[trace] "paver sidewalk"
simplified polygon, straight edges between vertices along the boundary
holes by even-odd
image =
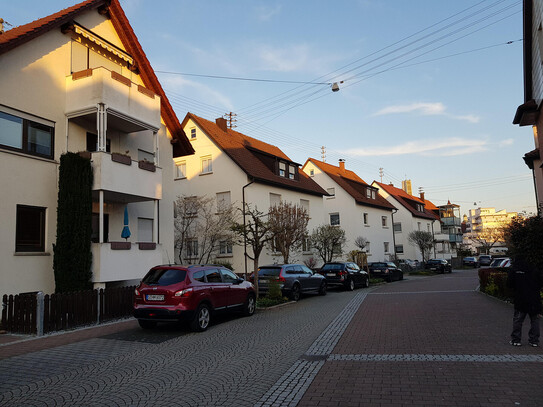
[[[512,306],[475,291],[478,284],[476,271],[458,271],[450,274],[395,283],[380,287],[368,294],[334,348],[324,359],[321,367],[297,405],[302,406],[485,406],[543,406],[543,353],[541,348],[526,347],[526,325],[524,335],[524,346],[515,349],[508,344],[513,312]]]

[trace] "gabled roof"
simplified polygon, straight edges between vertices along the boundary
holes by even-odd
[[[352,196],[356,203],[369,206],[390,210],[397,209],[377,192],[376,195],[376,199],[367,198],[366,193],[366,188],[369,187],[375,189],[369,185],[361,178],[357,174],[352,171],[345,169],[311,158],[309,158],[304,165],[305,166],[309,162],[311,162],[325,173],[331,178],[350,195]]]
[[[439,216],[435,214],[430,210],[426,207],[425,203],[430,201],[424,201],[414,196],[410,195],[403,190],[392,185],[381,183],[375,181],[375,185],[376,184],[390,195],[392,196],[403,206],[415,217],[416,217],[434,220],[439,220]],[[420,212],[415,209],[412,205],[412,203],[417,203],[425,205],[424,212]],[[434,207],[436,206],[432,204]]]
[[[204,133],[238,165],[248,176],[251,180],[314,195],[328,195],[322,188],[301,170],[298,171],[299,179],[295,180],[280,176],[264,163],[263,157],[267,157],[272,160],[283,161],[296,165],[292,160],[277,147],[245,135],[231,129],[223,130],[214,122],[204,119],[189,112],[186,116],[182,123],[183,128],[189,119],[193,120]]]
[[[38,37],[54,29],[58,29],[65,24],[70,22],[81,13],[94,9],[103,14],[107,14],[128,53],[134,58],[138,72],[145,86],[161,97],[161,115],[166,125],[172,134],[175,151],[177,146],[177,155],[185,155],[194,153],[192,146],[184,134],[180,123],[141,46],[118,0],[87,0],[43,18],[39,19],[27,24],[13,28],[0,35],[0,55],[5,53]]]

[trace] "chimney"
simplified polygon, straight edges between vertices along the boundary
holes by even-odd
[[[424,192],[420,192],[420,199],[423,201],[425,201],[425,194]]]
[[[227,121],[226,119],[221,117],[222,118],[217,118],[215,121],[217,125],[222,131],[227,132],[228,128],[227,125]]]
[[[0,34],[3,34],[4,32],[4,21],[1,17],[0,19]]]
[[[343,159],[339,159],[339,164],[340,172],[344,173],[345,171],[345,160]]]

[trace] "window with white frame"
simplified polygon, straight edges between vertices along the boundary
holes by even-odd
[[[271,193],[269,194],[270,200],[270,207],[278,206],[281,202],[281,195],[279,194]]]
[[[364,248],[366,252],[366,253],[370,253],[371,249],[370,251],[370,242],[368,241],[365,246]]]
[[[369,214],[367,213],[363,213],[363,222],[365,226],[369,226]]]
[[[53,158],[54,154],[53,150],[54,142],[54,123],[42,119],[34,118],[29,115],[21,113],[16,114],[0,111],[0,148],[3,148],[41,157],[49,158]]]
[[[138,218],[138,241],[141,242],[152,242],[153,240],[153,219],[147,218]]]
[[[218,213],[223,212],[228,209],[231,205],[231,195],[230,191],[226,191],[228,192],[221,192],[216,194],[217,204],[217,211]]]
[[[295,179],[296,167],[292,165],[289,165],[289,179]]]
[[[388,227],[388,223],[387,223],[388,221],[387,216],[382,216],[382,227],[384,228]]]
[[[429,224],[427,224],[427,231],[430,232],[431,230],[431,225]]]
[[[284,177],[286,176],[286,165],[288,165],[284,162],[279,162],[279,176]]]
[[[186,257],[189,258],[193,258],[198,256],[198,240],[196,239],[187,239],[186,242]]]
[[[399,233],[403,232],[402,231],[402,227],[401,222],[396,222],[393,224],[393,228],[394,232]]]
[[[212,158],[211,156],[201,157],[201,173],[204,174],[212,173]]]
[[[399,244],[395,246],[395,250],[396,254],[403,254],[404,252],[403,244]]]
[[[176,179],[179,179],[186,178],[186,161],[180,161],[175,163],[176,171]]]
[[[232,253],[232,244],[229,242],[225,240],[226,241],[220,241],[219,244],[219,254],[222,255],[231,255]]]
[[[333,226],[339,226],[340,224],[340,214],[338,213],[331,213],[329,214],[330,218],[330,225]]]
[[[309,236],[305,236],[302,242],[302,252],[306,253],[307,252],[311,252],[311,241]]]
[[[421,222],[417,222],[417,230],[419,230],[420,232],[421,228]]]
[[[190,129],[191,135],[191,139],[195,139],[196,137],[196,128],[192,128]]]
[[[308,216],[310,212],[309,210],[310,208],[310,204],[309,200],[304,199],[300,199],[300,206],[307,212]]]
[[[389,242],[384,242],[384,251],[385,253],[389,253]]]
[[[424,205],[420,204],[417,204],[417,211],[422,212],[424,212]]]

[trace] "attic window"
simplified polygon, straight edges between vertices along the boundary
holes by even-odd
[[[191,139],[195,139],[196,137],[196,128],[192,128],[190,129],[191,133]]]
[[[375,190],[370,188],[366,188],[366,197],[369,199],[375,199],[376,197],[376,192]]]
[[[296,167],[292,165],[289,165],[289,179],[295,179]]]
[[[280,162],[279,165],[279,176],[284,177],[285,177],[286,171],[286,163],[282,162]]]
[[[424,206],[421,204],[417,204],[417,211],[422,212],[424,212]]]

